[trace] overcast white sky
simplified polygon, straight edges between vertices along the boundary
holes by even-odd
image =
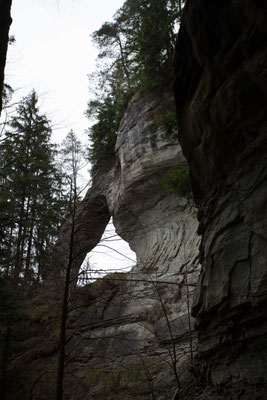
[[[92,44],[90,35],[106,21],[110,21],[116,10],[122,6],[124,0],[13,0],[12,9],[13,22],[11,27],[10,34],[15,36],[17,42],[9,48],[5,76],[6,83],[10,84],[15,91],[13,100],[16,101],[35,89],[39,97],[42,112],[47,114],[54,127],[53,142],[60,143],[71,128],[86,146],[87,138],[85,131],[90,123],[84,115],[90,94],[87,75],[95,70],[95,61],[97,54],[97,50]],[[114,268],[118,265],[123,268],[134,263],[103,247],[95,250],[90,260],[100,268]],[[116,246],[118,250],[133,259],[135,255],[130,253],[126,244],[120,244]],[[103,251],[109,254],[105,256],[97,253]]]
[[[6,71],[6,81],[16,89],[19,97],[28,94],[34,87],[39,95],[42,105],[42,111],[46,112],[54,124],[62,129],[56,129],[54,140],[59,141],[71,127],[78,135],[82,136],[89,123],[84,114],[89,97],[88,80],[87,74],[95,70],[95,59],[97,55],[97,50],[92,44],[90,35],[106,21],[111,20],[114,13],[123,4],[123,0],[13,0],[12,9],[13,22],[10,33],[15,35],[16,44],[9,47],[8,60]]]

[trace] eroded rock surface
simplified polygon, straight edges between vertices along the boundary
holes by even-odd
[[[157,127],[157,123],[166,109],[169,110],[173,108],[172,97],[166,95],[166,99],[163,97],[148,101],[142,98],[134,99],[128,108],[125,116],[122,120],[116,145],[116,153],[117,159],[111,186],[106,193],[107,201],[118,234],[129,243],[131,248],[136,252],[137,264],[135,271],[163,274],[178,274],[189,258],[194,266],[198,257],[197,245],[198,239],[196,234],[197,226],[194,208],[191,201],[185,198],[175,198],[167,194],[161,183],[161,177],[167,170],[175,168],[183,168],[186,164],[180,145],[176,142],[168,142],[163,132]]]
[[[266,371],[267,365],[267,211],[267,88],[266,66],[267,62],[267,7],[264,1],[228,1],[188,0],[176,48],[176,70],[175,93],[180,132],[179,137],[185,155],[189,163],[194,196],[198,205],[199,231],[202,235],[201,258],[203,269],[194,302],[193,313],[197,320],[202,379],[221,388],[222,393],[232,399],[266,399],[267,387]]]
[[[71,327],[74,331],[68,343],[67,353],[70,359],[77,346],[79,356],[71,364],[71,372],[86,385],[90,381],[90,398],[130,398],[149,399],[153,392],[156,399],[169,400],[173,396],[180,381],[191,362],[196,343],[193,318],[189,316],[192,299],[199,273],[197,223],[195,209],[190,198],[171,197],[161,185],[161,176],[170,169],[179,169],[187,165],[178,142],[168,142],[158,123],[163,114],[174,109],[173,98],[169,93],[146,99],[138,95],[133,98],[121,122],[117,140],[115,161],[94,177],[92,185],[78,209],[75,225],[74,261],[73,270],[76,274],[86,254],[97,243],[111,215],[117,232],[127,242],[137,255],[137,265],[127,274],[111,275],[85,290],[85,307]],[[53,264],[54,271],[67,264],[70,224],[66,224],[56,248],[55,260],[59,260],[57,265]],[[92,371],[97,371],[96,377]]]

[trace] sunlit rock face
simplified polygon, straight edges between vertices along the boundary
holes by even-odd
[[[201,258],[203,269],[194,302],[193,312],[197,319],[197,326],[200,346],[201,376],[204,380],[220,387],[226,398],[237,399],[265,399],[267,391],[267,323],[266,318],[267,296],[267,152],[267,95],[266,76],[267,54],[267,6],[265,2],[255,1],[228,1],[188,0],[177,44],[175,66],[176,70],[175,93],[180,132],[179,137],[185,156],[189,162],[194,196],[199,208],[199,231],[202,235]]]

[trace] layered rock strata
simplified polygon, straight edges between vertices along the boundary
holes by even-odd
[[[265,399],[267,391],[266,369],[267,365],[267,236],[267,83],[266,67],[267,63],[267,5],[261,1],[229,1],[188,0],[176,47],[176,69],[175,92],[178,120],[180,126],[179,139],[185,155],[189,163],[194,198],[198,206],[199,231],[202,235],[201,248],[202,271],[193,306],[193,314],[197,319],[202,381],[218,386],[227,399]]]
[[[186,163],[178,142],[168,142],[158,123],[163,114],[174,108],[172,96],[168,94],[150,99],[145,99],[138,94],[130,103],[121,123],[117,139],[115,161],[94,177],[93,183],[84,200],[78,208],[75,223],[74,263],[73,267],[76,274],[85,255],[98,241],[111,214],[118,234],[129,243],[130,247],[136,252],[137,264],[128,274],[109,275],[98,284],[97,295],[90,294],[90,286],[85,290],[90,309],[83,312],[74,324],[74,333],[68,343],[68,352],[71,359],[74,348],[79,347],[79,356],[72,364],[72,373],[85,383],[90,381],[90,398],[115,398],[122,399],[135,397],[147,399],[153,394],[158,399],[170,399],[179,384],[185,365],[189,365],[195,348],[194,321],[190,316],[190,306],[199,274],[197,222],[194,208],[191,199],[170,196],[162,186],[161,177],[170,169],[179,169],[185,167]],[[57,267],[66,266],[68,261],[68,250],[65,244],[69,242],[71,224],[65,224],[58,243],[54,260],[59,260],[58,265],[54,262],[53,266],[57,275]],[[128,377],[124,388],[120,386],[122,380],[117,377],[118,382],[117,387],[113,388],[115,377],[119,374],[125,377],[125,372]],[[105,380],[102,375],[110,377],[109,383],[104,384]],[[92,370],[98,370],[98,377],[92,376]],[[136,371],[137,377],[132,376],[132,371]]]
[[[75,227],[73,251],[73,275],[77,273],[87,253],[91,251],[98,243],[111,216],[117,232],[123,239],[127,241],[137,257],[136,271],[146,271],[160,274],[177,273],[190,257],[194,265],[198,258],[195,210],[190,199],[181,197],[174,198],[166,192],[161,183],[161,178],[169,169],[181,169],[187,165],[180,146],[177,141],[167,141],[164,133],[159,127],[158,123],[166,111],[174,108],[171,94],[166,94],[160,98],[146,99],[138,95],[132,100],[121,122],[116,144],[116,157],[110,164],[98,171],[83,201],[77,207],[75,218],[70,215],[61,230],[59,239],[55,249],[53,260],[50,271],[55,280],[60,270],[66,268],[69,258],[69,248],[71,229],[73,222]]]

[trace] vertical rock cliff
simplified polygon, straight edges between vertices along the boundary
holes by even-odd
[[[162,177],[171,169],[181,169],[187,165],[178,141],[167,141],[165,135],[158,123],[165,113],[174,108],[172,94],[166,93],[160,97],[156,95],[150,99],[146,99],[138,94],[132,100],[121,122],[116,144],[116,155],[114,161],[106,166],[95,175],[91,187],[82,202],[78,207],[75,223],[74,258],[73,266],[74,274],[78,271],[87,253],[98,243],[111,215],[117,232],[128,243],[137,256],[137,265],[134,271],[143,271],[161,274],[178,274],[179,270],[187,265],[188,257],[197,263],[198,258],[195,210],[191,199],[184,197],[174,197],[167,193],[161,182]],[[63,226],[55,251],[53,262],[51,266],[51,274],[57,276],[60,269],[68,263],[68,246],[71,221]]]
[[[237,399],[266,399],[267,387],[266,371],[267,367],[267,166],[267,77],[266,73],[267,57],[267,7],[264,1],[229,1],[188,0],[177,43],[175,66],[176,71],[175,92],[178,120],[180,126],[179,137],[183,151],[189,163],[194,198],[198,206],[199,232],[202,236],[201,253],[202,271],[194,301],[193,314],[196,318],[200,352],[201,378],[207,383],[211,383],[219,388],[226,398]]]
[[[167,142],[165,135],[158,126],[158,122],[167,110],[173,109],[173,99],[170,93],[148,99],[138,95],[133,98],[121,122],[116,144],[116,158],[109,170],[95,177],[92,189],[88,193],[87,200],[96,190],[104,196],[118,234],[128,242],[137,257],[137,265],[128,273],[109,278],[113,284],[97,300],[97,307],[80,317],[79,325],[86,328],[79,329],[69,345],[73,346],[81,335],[86,338],[86,343],[81,353],[81,360],[74,365],[73,372],[85,380],[92,375],[91,368],[97,368],[103,374],[110,374],[110,382],[104,388],[103,381],[91,378],[93,386],[92,394],[99,398],[105,394],[109,396],[124,399],[126,395],[145,399],[152,394],[158,399],[168,399],[173,396],[183,374],[184,365],[190,365],[191,351],[195,352],[195,340],[193,319],[189,318],[192,295],[199,275],[197,222],[193,205],[190,199],[170,196],[162,186],[161,177],[171,168],[182,168],[187,165],[178,142]],[[129,377],[127,383],[113,388],[113,377],[120,371],[135,371],[136,377]],[[84,229],[90,226],[90,219],[86,219]]]
[[[196,338],[193,319],[190,315],[190,309],[199,273],[199,240],[195,207],[190,196],[172,197],[162,185],[161,180],[168,170],[184,168],[187,164],[178,141],[167,142],[159,122],[165,114],[174,109],[173,95],[166,92],[146,98],[138,94],[132,99],[121,122],[116,142],[115,159],[96,174],[91,187],[76,211],[74,232],[72,274],[76,275],[86,254],[96,245],[111,215],[118,234],[127,241],[137,257],[137,263],[130,272],[111,274],[76,291],[72,288],[68,306],[75,311],[69,314],[67,332],[65,386],[69,396],[73,399],[147,399],[170,400],[183,382],[196,350]],[[51,277],[47,281],[48,286],[62,285],[62,276],[69,261],[69,248],[72,218],[62,228],[50,270]],[[39,384],[38,376],[43,372],[43,360],[36,374],[34,366],[36,361],[31,361],[32,376],[23,376],[25,393],[37,379],[36,389],[32,390],[38,400],[46,399],[53,395],[53,384],[48,372]],[[52,353],[46,349],[41,352],[46,354],[46,369],[53,371],[57,351],[52,346]],[[53,342],[55,335],[52,328],[48,342]]]

